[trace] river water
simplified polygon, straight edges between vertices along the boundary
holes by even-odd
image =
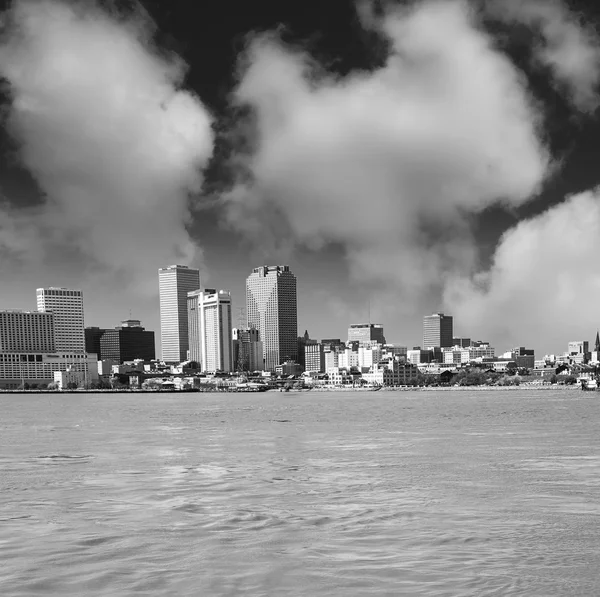
[[[158,596],[375,596],[600,595],[600,394],[569,391],[517,392],[391,392],[223,394],[144,394],[0,395],[0,596]]]

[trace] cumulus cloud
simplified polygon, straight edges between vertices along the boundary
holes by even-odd
[[[210,115],[195,95],[182,89],[186,67],[177,57],[159,53],[152,43],[152,24],[140,14],[128,17],[111,14],[94,2],[70,2],[59,0],[17,0],[4,16],[0,47],[0,76],[7,81],[10,98],[5,125],[19,145],[19,156],[44,193],[43,204],[18,209],[18,197],[0,207],[0,257],[5,268],[21,268],[31,278],[48,268],[68,268],[86,276],[86,288],[101,281],[105,290],[129,287],[142,294],[156,291],[156,268],[172,262],[198,262],[202,255],[186,233],[188,193],[200,191],[203,169],[214,150]]]
[[[551,70],[556,84],[559,90],[564,90],[575,107],[584,112],[594,111],[599,106],[598,86],[600,82],[600,41],[592,25],[584,23],[582,17],[574,12],[561,0],[488,0],[487,7],[491,14],[511,23],[520,23],[537,32],[541,39],[533,49],[533,55],[537,61]]]
[[[539,113],[528,92],[526,81],[506,56],[496,50],[491,38],[482,30],[469,3],[458,0],[421,2],[411,7],[389,9],[381,18],[370,15],[370,23],[389,39],[390,53],[384,66],[371,72],[353,73],[342,79],[329,74],[305,53],[285,46],[274,34],[254,38],[248,49],[234,100],[253,109],[253,151],[246,155],[244,177],[226,198],[229,223],[264,243],[264,237],[277,238],[281,244],[321,247],[331,241],[344,245],[351,274],[358,281],[400,290],[398,302],[411,304],[435,287],[439,290],[448,272],[470,272],[478,260],[467,222],[469,215],[497,202],[518,206],[538,190],[548,170],[549,158],[539,135]]]
[[[567,348],[566,343],[571,340],[593,340],[599,323],[597,298],[600,294],[600,274],[596,265],[597,257],[600,252],[600,188],[592,191],[570,197],[566,202],[552,208],[540,216],[524,221],[505,233],[496,251],[492,267],[488,272],[480,274],[473,279],[454,280],[446,289],[445,302],[466,328],[479,337],[492,338],[503,348],[526,344],[544,352],[563,353]]]

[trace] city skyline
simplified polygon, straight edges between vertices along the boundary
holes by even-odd
[[[299,329],[341,338],[350,322],[382,321],[391,340],[417,346],[422,314],[443,311],[455,314],[458,335],[492,339],[500,346],[523,344],[545,353],[571,339],[588,337],[598,326],[595,303],[599,277],[587,263],[600,249],[600,206],[598,186],[600,43],[596,28],[600,22],[600,8],[591,2],[422,1],[373,11],[370,3],[329,2],[326,7],[308,3],[301,12],[289,4],[275,9],[259,2],[253,11],[182,2],[172,6],[156,0],[143,0],[137,10],[117,1],[111,12],[97,4],[41,0],[15,0],[6,14],[0,57],[5,114],[0,140],[0,260],[3,276],[0,309],[21,305],[32,287],[49,285],[83,288],[89,324],[109,328],[130,314],[158,332],[156,269],[167,263],[183,263],[202,272],[203,285],[230,289],[234,298],[244,296],[244,277],[258,263],[289,263],[302,282],[298,294]]]

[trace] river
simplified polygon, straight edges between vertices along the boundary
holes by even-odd
[[[3,597],[64,596],[375,596],[600,595],[600,394],[566,391],[516,392],[392,392],[221,394],[0,394],[0,593]]]

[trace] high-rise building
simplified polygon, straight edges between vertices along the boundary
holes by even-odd
[[[173,265],[159,269],[159,284],[162,358],[164,362],[177,363],[187,360],[189,343],[188,334],[188,316],[187,299],[188,293],[200,289],[200,283],[199,270],[180,265]]]
[[[453,346],[453,320],[452,316],[445,315],[442,313],[437,313],[423,317],[423,349],[438,348],[448,348]]]
[[[146,331],[139,320],[125,320],[119,326],[113,329],[105,329],[94,327],[85,329],[86,352],[96,354],[99,361],[110,360],[120,363],[140,359],[146,361],[155,360],[155,336],[153,331]]]
[[[277,366],[287,360],[297,360],[298,356],[297,317],[297,283],[296,278],[287,265],[269,266],[265,265],[254,269],[251,275],[247,278],[246,287],[247,319],[248,327],[258,328],[263,344],[265,370],[274,371]]]
[[[263,354],[263,345],[260,339],[259,330],[251,328],[244,329],[235,327],[232,331],[235,369],[238,371],[262,371],[264,367]]]
[[[325,354],[323,344],[315,342],[313,343],[308,343],[304,345],[305,363],[305,371],[316,373],[325,373]]]
[[[17,310],[0,311],[0,352],[30,352],[51,353],[55,351],[54,328],[54,313],[38,312],[29,312]]]
[[[224,290],[206,289],[202,291],[190,292],[187,297],[189,326],[190,359],[200,363],[203,372],[214,372],[218,371],[229,372],[234,371],[233,349],[231,332],[232,328],[232,310],[231,293]]]
[[[38,312],[53,312],[55,349],[58,353],[85,353],[84,318],[83,294],[81,290],[51,287],[36,289]]]
[[[377,342],[383,345],[386,343],[382,324],[363,323],[365,324],[352,324],[348,329],[348,342],[357,342],[361,343],[372,342]]]

